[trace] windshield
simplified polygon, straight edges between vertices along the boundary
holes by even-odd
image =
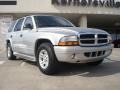
[[[44,27],[73,27],[73,23],[72,25],[70,22],[63,18],[55,16],[34,16],[36,25],[37,28]]]

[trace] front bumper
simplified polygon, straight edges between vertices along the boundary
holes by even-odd
[[[57,58],[58,60],[58,61],[62,62],[77,63],[84,63],[97,61],[103,59],[111,54],[113,46],[113,44],[108,44],[110,45],[95,47],[87,47],[73,46],[54,46],[54,50]]]

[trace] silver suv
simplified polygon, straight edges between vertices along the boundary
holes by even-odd
[[[110,55],[112,51],[113,45],[112,43],[111,45],[112,40],[110,34],[109,35],[106,31],[90,28],[83,28],[75,27],[72,23],[65,19],[61,17],[56,16],[44,15],[30,15],[32,16],[27,16],[19,19],[13,22],[10,27],[6,38],[7,54],[8,59],[11,60],[16,59],[16,56],[32,61],[36,61],[41,71],[46,74],[52,74],[56,71],[59,64],[59,62],[78,63],[87,63],[93,65],[97,65],[101,63],[104,59],[106,57]]]

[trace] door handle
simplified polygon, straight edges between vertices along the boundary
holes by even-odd
[[[24,35],[20,34],[20,38],[21,37]]]
[[[14,36],[10,35],[10,39],[11,38]]]

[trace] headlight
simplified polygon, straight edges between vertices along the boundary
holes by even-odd
[[[76,36],[64,36],[66,37],[62,37],[59,42],[58,45],[61,46],[74,46],[79,45],[78,37]]]
[[[112,39],[111,35],[108,35],[108,42],[111,43],[112,43]]]

